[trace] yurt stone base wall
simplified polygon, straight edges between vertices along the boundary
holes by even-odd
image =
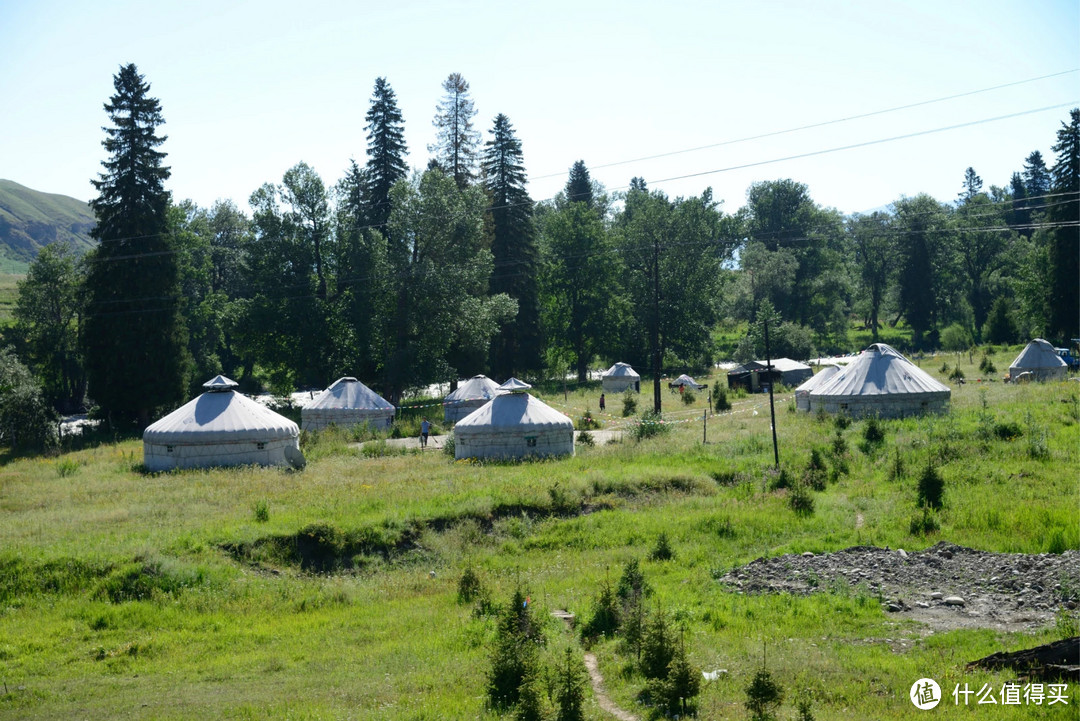
[[[178,443],[169,445],[144,442],[144,463],[148,470],[154,472],[190,468],[203,468],[248,465],[273,466],[289,466],[284,450],[288,446],[299,449],[298,438],[272,440],[264,442],[247,441],[232,443],[220,443],[198,444]]]
[[[636,392],[640,392],[637,385],[638,381],[621,378],[615,378],[611,379],[602,379],[602,389],[605,394],[621,394],[628,390]]]
[[[328,409],[302,409],[302,429],[309,431],[318,430],[333,424],[341,428],[350,428],[357,425],[369,424],[373,429],[378,430],[390,428],[396,413],[392,410],[338,409],[326,408]]]
[[[945,394],[921,394],[915,397],[896,397],[885,399],[873,396],[846,396],[837,398],[810,396],[808,410],[813,413],[821,409],[828,413],[836,414],[843,412],[854,418],[876,416],[880,418],[899,418],[929,414],[942,414],[948,412],[950,398]]]
[[[455,431],[455,459],[474,458],[498,458],[546,457],[574,455],[574,441],[573,430],[559,429],[525,432],[514,430],[473,434],[460,429]]]
[[[1067,379],[1067,368],[1064,366],[1056,368],[1020,368],[1010,367],[1010,377],[1014,379],[1018,377],[1021,373],[1030,373],[1032,380],[1043,382],[1047,382],[1063,380]]]
[[[464,401],[446,404],[444,411],[444,420],[448,423],[452,422],[456,423],[487,403],[489,399],[480,399],[473,401]]]

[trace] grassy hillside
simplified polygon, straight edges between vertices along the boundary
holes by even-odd
[[[89,233],[95,222],[92,212],[87,203],[67,196],[38,192],[9,180],[0,179],[0,254],[7,260],[0,262],[0,272],[16,273],[25,271],[25,264],[31,262],[41,247],[57,241],[69,243],[81,252],[91,248]]]
[[[950,691],[955,683],[1000,685],[1016,673],[966,673],[964,663],[1001,649],[1013,650],[1054,639],[1061,631],[1053,623],[1024,634],[976,627],[938,632],[886,611],[867,587],[838,585],[809,597],[744,595],[721,587],[716,578],[760,556],[839,550],[859,543],[919,550],[943,540],[992,551],[1037,553],[1078,547],[1076,467],[1080,457],[1080,404],[1076,382],[1023,386],[976,382],[978,355],[923,361],[940,378],[941,364],[960,365],[970,382],[955,388],[949,416],[884,422],[884,443],[864,444],[865,420],[839,431],[848,448],[834,457],[835,423],[792,411],[789,395],[777,399],[782,462],[801,473],[813,448],[823,449],[831,465],[847,464],[815,498],[812,514],[793,513],[785,490],[770,490],[771,441],[767,397],[736,397],[733,412],[710,419],[707,444],[702,444],[702,398],[687,406],[677,396],[666,396],[670,432],[657,438],[592,448],[580,445],[573,459],[519,463],[457,463],[438,451],[398,453],[384,446],[366,456],[347,445],[347,433],[330,432],[305,439],[309,465],[303,472],[255,468],[145,474],[139,440],[103,440],[47,458],[3,458],[0,480],[0,717],[12,718],[451,719],[499,718],[484,706],[485,675],[496,621],[457,601],[457,583],[467,565],[475,568],[497,603],[504,603],[517,583],[525,587],[546,631],[545,659],[577,643],[548,612],[561,607],[586,618],[603,581],[615,582],[628,559],[639,559],[653,594],[648,601],[681,628],[690,659],[700,667],[729,669],[700,699],[701,718],[744,718],[745,689],[768,647],[768,666],[787,693],[780,718],[793,718],[796,692],[810,693],[818,719],[904,719],[916,713],[907,698],[912,681],[928,675]],[[609,693],[619,705],[648,717],[635,700],[644,683],[618,641],[594,645]],[[946,483],[939,531],[912,536],[917,467],[935,458]],[[977,714],[1003,718],[1075,718],[1078,686],[1072,685],[1069,706],[996,708]],[[598,409],[598,387],[545,399],[574,417]],[[676,556],[664,562],[648,558],[661,532],[668,533]],[[620,402],[609,398],[605,427],[618,427]],[[587,719],[608,719],[589,694]],[[991,357],[1000,370],[1016,353],[1011,348]]]

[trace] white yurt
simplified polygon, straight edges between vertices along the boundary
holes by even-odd
[[[461,385],[444,399],[444,418],[446,422],[457,422],[501,393],[497,383],[483,375],[476,375]]]
[[[941,413],[947,410],[952,391],[918,367],[893,348],[882,342],[870,346],[851,362],[809,393],[809,410],[815,412],[819,409],[832,413],[844,412],[856,418],[874,415],[884,418],[891,418],[932,413]]]
[[[502,393],[458,422],[454,430],[455,458],[521,458],[529,456],[557,456],[574,454],[574,428],[571,419],[528,393],[531,386],[513,377],[498,387]]]
[[[1049,342],[1043,339],[1034,339],[1026,346],[1009,367],[1009,377],[1015,379],[1022,373],[1031,373],[1030,379],[1042,381],[1063,380],[1067,377],[1067,365]]]
[[[826,364],[818,372],[795,389],[795,396],[797,410],[810,411],[810,404],[809,395],[811,391],[825,383],[835,375],[840,369],[839,365],[831,364]]]
[[[235,390],[237,383],[220,375],[202,385],[207,391],[146,428],[143,434],[145,466],[152,471],[162,471],[171,469],[244,465],[284,465],[303,466],[304,460],[299,448],[299,429],[295,423]]]
[[[635,392],[640,392],[640,376],[628,363],[618,362],[602,373],[602,389],[605,394],[610,393],[619,394],[629,389]]]
[[[303,430],[317,430],[333,424],[343,428],[366,423],[377,429],[389,428],[392,424],[395,414],[395,407],[354,377],[342,377],[333,383],[301,411],[302,425]]]
[[[675,388],[676,387],[689,387],[695,390],[700,390],[706,387],[699,384],[691,377],[685,374],[681,374],[676,380],[669,383],[669,387]]]

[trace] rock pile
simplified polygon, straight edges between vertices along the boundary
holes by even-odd
[[[1080,602],[1080,551],[1067,551],[1061,554],[1011,554],[986,552],[942,542],[923,551],[913,552],[868,546],[856,546],[833,553],[819,554],[808,552],[756,560],[721,577],[721,582],[737,593],[788,593],[800,595],[821,592],[846,593],[868,593],[881,600],[886,611],[907,614],[941,628],[982,626],[1007,629],[1040,627],[1051,621],[1059,608],[1075,610]]]

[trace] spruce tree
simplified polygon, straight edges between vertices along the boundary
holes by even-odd
[[[496,118],[481,160],[482,182],[490,197],[493,235],[492,250],[494,265],[490,286],[491,293],[505,293],[518,302],[518,314],[512,323],[505,328],[492,347],[492,370],[496,377],[507,377],[541,367],[541,345],[539,316],[538,255],[533,218],[533,203],[527,192],[521,145],[508,118],[500,113]]]
[[[1031,153],[1025,161],[1023,176],[1028,197],[1033,198],[1037,201],[1033,205],[1045,205],[1045,196],[1051,191],[1051,177],[1041,154],[1037,149]]]
[[[436,143],[428,146],[428,151],[435,154],[434,160],[445,173],[453,178],[459,188],[463,189],[474,179],[476,160],[481,134],[473,128],[472,120],[477,113],[469,91],[469,83],[458,73],[451,73],[443,83],[444,95],[438,106],[433,124],[438,130]]]
[[[1077,320],[1080,309],[1080,231],[1076,224],[1080,199],[1080,109],[1072,109],[1069,123],[1063,123],[1057,134],[1057,142],[1052,148],[1057,155],[1052,176],[1054,197],[1048,209],[1048,219],[1055,225],[1049,249],[1050,269],[1049,287],[1050,295],[1050,316],[1048,326],[1050,334],[1064,342],[1080,333]]]
[[[397,181],[406,177],[408,169],[405,160],[407,149],[403,133],[403,118],[394,92],[384,77],[376,78],[370,109],[365,117],[367,121],[368,159],[366,166],[366,187],[367,223],[381,227],[387,222],[390,214],[390,190]]]
[[[569,176],[565,191],[567,202],[581,202],[591,209],[594,204],[592,184],[589,172],[583,160],[577,160],[570,169]]]
[[[963,188],[958,197],[961,203],[969,202],[982,191],[983,182],[980,176],[978,176],[972,167],[968,167],[965,172]]]
[[[92,181],[100,196],[90,202],[98,222],[91,234],[100,244],[90,255],[86,284],[88,303],[83,339],[89,393],[111,425],[148,424],[156,411],[169,408],[182,399],[188,363],[183,322],[179,313],[179,288],[178,265],[169,231],[168,212],[171,197],[163,186],[171,172],[163,163],[166,154],[156,149],[167,139],[157,133],[158,127],[164,122],[159,101],[149,95],[150,88],[134,64],[127,64],[114,77],[115,93],[104,107],[112,123],[102,144],[109,153],[99,180]]]

